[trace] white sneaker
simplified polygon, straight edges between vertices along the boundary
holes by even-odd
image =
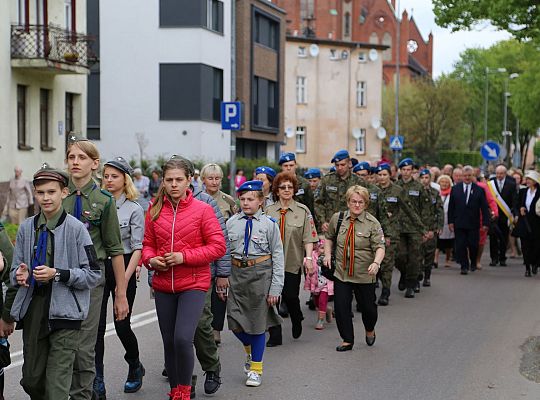
[[[262,381],[262,377],[257,372],[253,371],[249,371],[247,377],[246,386],[255,387],[257,387],[261,385]]]
[[[252,359],[251,360],[251,355],[247,355],[246,358],[246,360],[244,366],[244,373],[247,375],[250,371],[251,367],[251,363]]]

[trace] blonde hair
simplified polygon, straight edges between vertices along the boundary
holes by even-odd
[[[123,192],[125,195],[127,200],[136,201],[139,196],[139,193],[134,184],[131,176],[120,170],[111,165],[106,165],[103,169],[104,174],[107,168],[112,168],[118,171],[124,175],[124,185]],[[102,181],[101,187],[104,188],[106,187],[106,182]]]
[[[76,146],[89,157],[93,160],[99,160],[100,156],[99,151],[96,145],[92,142],[88,140],[79,140],[68,144],[66,152],[66,162],[73,146]],[[92,171],[92,177],[98,177],[99,175],[100,165],[98,168]]]
[[[163,174],[163,181],[165,181],[165,176],[168,170],[178,169],[183,170],[185,174],[188,179],[192,176],[192,172],[193,168],[190,161],[182,157],[176,157],[172,158],[164,164],[162,168]],[[152,205],[150,211],[151,216],[153,221],[154,221],[158,218],[163,207],[165,196],[167,196],[165,186],[162,182],[156,195],[155,201]]]
[[[346,198],[347,204],[355,193],[361,196],[365,202],[366,209],[369,205],[370,201],[370,196],[369,191],[365,188],[359,185],[354,185],[349,188],[346,193]]]
[[[219,165],[214,163],[210,163],[205,165],[204,165],[201,171],[200,175],[202,179],[206,178],[211,175],[217,175],[221,178],[223,178],[223,171]]]
[[[441,180],[445,180],[445,179],[449,181],[451,187],[452,185],[453,187],[453,182],[451,177],[448,175],[444,174],[438,177],[440,178],[437,179],[437,183],[440,184]]]

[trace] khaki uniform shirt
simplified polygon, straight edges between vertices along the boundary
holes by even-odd
[[[9,181],[9,185],[7,202],[9,209],[25,209],[34,204],[33,197],[33,192],[29,182],[25,179],[21,177],[22,178],[16,179],[14,178]]]
[[[302,267],[305,251],[305,245],[309,243],[317,243],[318,237],[313,218],[307,206],[296,201],[292,200],[285,215],[285,227],[283,244],[285,257],[285,271],[291,273],[297,274]],[[281,215],[280,211],[282,206],[279,200],[266,209],[266,213],[277,221],[279,227],[281,222]]]
[[[343,221],[337,234],[336,253],[336,268],[334,276],[342,282],[346,282],[359,283],[363,284],[376,282],[376,275],[368,275],[368,268],[374,262],[376,250],[380,248],[385,249],[385,240],[381,226],[375,217],[364,211],[354,222],[355,229],[354,268],[353,276],[349,276],[348,272],[348,268],[344,268],[344,247],[347,234],[350,224],[350,212],[347,210],[344,215]],[[328,231],[325,236],[327,240],[335,240],[335,238],[339,213],[335,213],[331,218]],[[347,257],[346,261],[348,266],[349,257]]]
[[[117,211],[114,200],[111,194],[105,190],[101,190],[95,182],[92,180],[81,189],[82,201],[82,210],[81,221],[87,228],[91,237],[97,256],[99,260],[104,260],[109,256],[124,255],[124,250],[121,237],[119,220],[117,215]],[[70,179],[69,186],[69,194],[67,198],[63,200],[63,205],[66,212],[73,215],[76,201],[77,189]]]
[[[223,216],[225,221],[226,221],[236,213],[236,204],[233,198],[229,195],[221,191],[217,191],[214,195],[211,195],[217,203]]]

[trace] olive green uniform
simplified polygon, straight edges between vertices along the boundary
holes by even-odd
[[[112,195],[101,188],[92,180],[80,190],[82,205],[81,221],[85,224],[90,234],[100,265],[102,278],[98,286],[91,291],[90,307],[87,319],[82,324],[80,334],[80,342],[75,361],[70,395],[71,399],[76,400],[82,399],[88,400],[92,398],[92,389],[95,376],[95,350],[104,286],[104,262],[106,258],[124,254],[117,212]],[[69,186],[69,195],[62,203],[67,212],[73,215],[78,191],[70,179]]]
[[[381,192],[379,196],[385,218],[381,218],[381,223],[385,236],[390,242],[386,249],[385,256],[381,265],[381,279],[383,290],[386,289],[388,294],[391,287],[392,277],[392,273],[395,263],[395,258],[399,248],[401,229],[404,220],[407,218],[413,222],[417,227],[422,227],[423,223],[418,215],[413,209],[403,188],[395,184],[391,183],[388,187],[381,187]]]
[[[437,242],[437,233],[443,228],[444,222],[444,211],[442,201],[438,191],[432,187],[424,188],[426,195],[424,198],[424,207],[426,210],[424,223],[427,231],[431,231],[435,234],[432,239],[429,239],[422,243],[423,267],[424,276],[429,279],[431,274],[431,270],[433,265]]]
[[[404,213],[401,221],[400,242],[396,264],[402,275],[401,279],[405,278],[405,287],[415,289],[421,271],[422,259],[421,247],[422,241],[422,236],[426,231],[425,226],[419,224],[411,216]],[[421,184],[413,179],[407,182],[400,179],[396,184],[402,187],[405,193],[405,201],[409,203],[412,208],[422,221],[425,221],[426,210],[423,209],[427,196]]]

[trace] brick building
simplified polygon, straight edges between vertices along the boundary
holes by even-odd
[[[395,0],[274,0],[273,2],[287,11],[287,35],[297,36],[385,45],[390,47],[383,55],[383,78],[385,83],[391,82],[395,73],[396,63],[396,33],[398,24],[396,16]],[[423,37],[413,17],[409,17],[408,13],[405,9],[402,14],[400,34],[400,76],[405,77],[430,76],[432,72],[433,60],[433,36],[430,32],[427,42]]]

